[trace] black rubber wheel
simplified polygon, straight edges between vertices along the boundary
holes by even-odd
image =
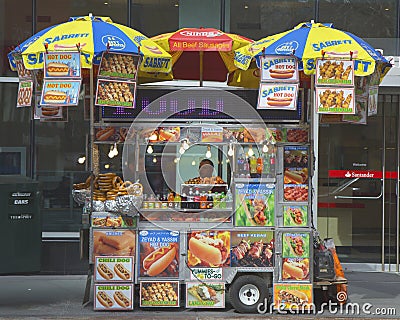
[[[230,302],[236,311],[240,313],[269,313],[269,307],[268,302],[269,294],[268,283],[262,278],[258,276],[254,275],[242,275],[237,278],[229,287],[229,296]]]

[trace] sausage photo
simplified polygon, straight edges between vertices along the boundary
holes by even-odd
[[[227,260],[228,256],[228,251],[224,244],[223,239],[217,239],[205,236],[198,234],[190,238],[188,246],[190,253],[199,259],[213,266],[219,266],[223,264]]]
[[[122,293],[124,292],[119,291],[115,291],[113,295],[114,299],[120,307],[127,308],[131,306],[131,300]]]
[[[99,141],[106,141],[115,134],[115,128],[111,127],[107,127],[103,129],[99,129],[96,133],[96,140]]]
[[[96,296],[97,300],[101,303],[100,304],[107,308],[111,308],[114,304],[114,302],[110,296],[104,291],[99,291]]]
[[[47,75],[53,77],[61,77],[68,76],[69,72],[69,67],[67,64],[61,63],[52,62],[47,64],[46,69]]]
[[[107,280],[110,280],[114,278],[114,274],[110,268],[105,264],[103,263],[99,263],[97,267],[97,270],[101,277]]]
[[[292,102],[293,99],[292,98],[276,97],[268,97],[267,100],[267,104],[273,107],[282,107],[289,106]]]
[[[118,277],[124,280],[129,280],[131,278],[131,274],[128,269],[126,269],[124,265],[121,263],[116,263],[114,267],[114,270]]]
[[[293,77],[295,70],[289,70],[271,69],[273,70],[269,70],[270,77],[276,79],[289,79]]]
[[[59,91],[48,91],[44,94],[43,101],[46,103],[51,104],[49,103],[60,104],[66,101],[67,95],[65,92]]]
[[[156,276],[165,270],[171,263],[174,259],[176,254],[176,248],[170,244],[169,246],[165,247],[161,247],[156,250],[152,252],[146,257],[144,258],[143,263],[143,267],[146,272],[148,276]]]

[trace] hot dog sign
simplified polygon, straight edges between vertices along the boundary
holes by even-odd
[[[288,110],[296,110],[297,106],[297,100],[298,84],[279,84],[261,83],[260,85],[258,101],[257,109],[265,109]]]
[[[48,79],[55,78],[81,78],[80,52],[50,52],[47,54],[45,54],[44,65],[44,77]]]
[[[272,82],[298,82],[298,74],[297,59],[294,57],[270,56],[264,56],[260,58],[261,64],[260,63],[261,72],[261,81]]]
[[[40,103],[41,106],[48,106],[46,105],[55,106],[77,106],[79,97],[80,88],[81,80],[44,80],[43,88]]]

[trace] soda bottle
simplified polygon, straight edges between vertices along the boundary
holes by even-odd
[[[212,191],[208,191],[207,202],[207,207],[208,209],[212,209],[213,207],[213,198],[211,192]]]
[[[243,153],[241,153],[238,158],[237,161],[237,177],[241,177],[244,173],[244,165],[245,159]]]
[[[187,197],[187,208],[190,209],[194,209],[194,193],[192,187],[190,187]]]
[[[219,208],[219,196],[218,192],[216,192],[214,193],[213,202],[213,207],[215,208]]]
[[[249,160],[247,156],[246,155],[245,160],[243,166],[243,177],[249,177],[250,172],[248,171],[250,171]]]
[[[200,209],[207,209],[207,196],[205,192],[202,192],[200,195]]]
[[[255,178],[257,175],[257,160],[255,156],[253,156],[255,155],[251,156],[249,160],[250,172],[250,176],[251,178]]]
[[[177,209],[181,208],[181,200],[182,200],[181,196],[177,193],[176,192],[174,199],[174,208]]]
[[[263,170],[263,159],[260,154],[257,159],[256,166],[257,176],[260,177],[261,177]]]
[[[275,163],[276,163],[275,152],[273,151],[270,156],[270,174],[273,178],[275,176],[275,172],[276,168]]]
[[[220,195],[220,205],[219,205],[221,209],[226,209],[226,199],[225,194],[223,191]]]
[[[174,206],[175,192],[173,192],[171,191],[168,195],[167,202],[168,200],[168,206],[169,208],[173,208]]]
[[[199,209],[200,207],[200,193],[199,188],[197,188],[195,189],[194,198],[194,209]]]
[[[233,203],[233,197],[230,189],[228,189],[225,199],[226,204],[226,208],[231,209],[232,209]]]
[[[181,197],[181,201],[180,208],[182,209],[186,209],[187,207],[187,198],[186,193],[182,193]]]

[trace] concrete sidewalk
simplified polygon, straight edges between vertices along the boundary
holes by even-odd
[[[288,318],[313,319],[319,319],[328,318],[333,319],[372,318],[377,319],[400,318],[400,276],[394,273],[364,272],[347,272],[346,275],[349,281],[349,299],[351,304],[357,304],[361,307],[361,311],[359,315],[349,312],[344,309],[342,313],[330,313],[326,307],[322,314],[309,315],[305,314],[296,316],[279,314],[267,315],[242,315],[235,312],[229,305],[224,310],[212,311],[178,308],[180,309],[154,309],[140,310],[137,306],[137,300],[134,312],[104,312],[94,311],[92,302],[83,307],[82,303],[86,281],[86,276],[0,276],[0,319],[96,319],[100,318],[137,319],[199,319],[203,320],[220,319],[284,319]],[[362,305],[371,304],[367,311],[372,314],[362,313]],[[386,315],[378,315],[377,313],[386,313]],[[355,310],[351,306],[350,311]]]

